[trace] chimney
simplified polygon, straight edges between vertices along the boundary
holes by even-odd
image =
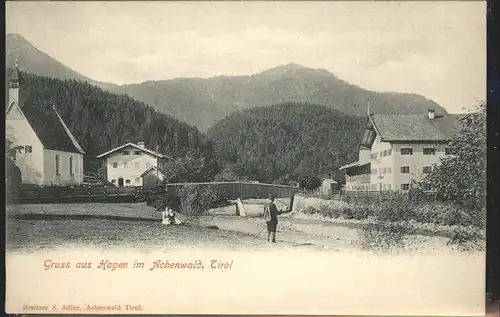
[[[142,148],[146,147],[145,146],[145,142],[144,141],[140,141],[139,143],[138,141],[138,146]]]
[[[435,118],[435,110],[433,109],[428,109],[428,116],[430,120],[436,119]]]

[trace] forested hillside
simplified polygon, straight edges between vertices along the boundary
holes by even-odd
[[[198,127],[201,131],[205,131],[218,120],[235,111],[256,107],[293,102],[323,105],[350,115],[365,115],[369,101],[374,112],[381,114],[426,114],[429,108],[436,109],[437,113],[445,114],[446,110],[436,103],[420,95],[394,92],[378,92],[367,90],[347,82],[322,69],[313,69],[294,64],[279,66],[251,76],[220,76],[203,79],[199,78],[186,78],[158,81],[148,81],[144,83],[110,87],[111,91],[118,93],[125,93],[136,99],[155,106],[155,108],[188,123]]]
[[[265,182],[288,183],[292,181],[298,181],[309,176],[319,176],[329,174],[342,165],[357,159],[363,125],[366,119],[358,116],[348,115],[324,106],[308,104],[288,103],[267,107],[260,107],[238,111],[226,117],[213,126],[208,132],[208,136],[214,143],[216,156],[220,165],[226,166],[224,172],[219,175],[220,179],[230,180],[239,178],[243,178]]]
[[[89,84],[74,80],[62,80],[22,73],[20,96],[21,104],[29,104],[39,106],[51,112],[52,104],[56,106],[58,111],[86,153],[84,157],[84,167],[86,171],[96,172],[101,164],[95,157],[108,150],[128,142],[134,142],[145,141],[147,147],[153,149],[157,146],[160,152],[176,157],[184,155],[191,150],[204,157],[207,162],[211,162],[211,144],[207,141],[206,136],[195,128],[172,117],[158,112],[154,109],[125,95],[116,95]]]

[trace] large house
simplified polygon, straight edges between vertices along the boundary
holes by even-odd
[[[151,185],[164,183],[165,175],[162,168],[165,162],[172,159],[165,155],[146,148],[144,141],[137,144],[133,143],[127,143],[97,156],[97,158],[103,159],[106,167],[107,180],[116,186],[121,187]]]
[[[23,82],[16,62],[16,67],[8,70],[6,81],[8,85],[8,93],[6,97],[6,142],[10,143],[10,147],[14,151],[9,151],[8,155],[19,169],[21,176],[21,182],[26,184],[49,185],[75,185],[83,183],[83,157],[85,153],[57,111],[54,105],[50,111],[43,110],[40,106],[21,104],[19,97],[20,82]]]
[[[358,161],[339,168],[345,171],[346,179],[346,190],[397,190],[406,191],[411,188],[412,181],[418,181],[427,173],[431,172],[434,164],[439,162],[441,157],[451,154],[446,142],[456,133],[459,132],[461,127],[459,121],[460,116],[447,114],[438,116],[432,108],[427,115],[378,115],[372,114],[368,110],[368,116],[360,146]]]

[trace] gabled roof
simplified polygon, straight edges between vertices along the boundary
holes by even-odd
[[[140,176],[141,177],[143,177],[151,171],[156,169],[165,176],[166,175],[164,171],[160,168],[159,168],[156,166],[151,166],[145,170]]]
[[[159,158],[163,158],[172,159],[171,157],[165,155],[148,149],[144,147],[142,147],[134,143],[129,142],[125,144],[108,151],[97,156],[97,158],[100,158],[108,156],[113,153],[122,149],[130,146],[142,151],[143,151],[152,155]]]
[[[338,183],[338,182],[330,178],[324,178],[323,177],[322,182],[326,181],[332,183]]]
[[[447,114],[445,115],[437,115],[433,120],[429,119],[427,115],[370,115],[370,117],[375,129],[383,141],[445,141],[449,139],[456,133],[460,131],[461,127],[459,119],[462,115],[455,115]]]
[[[351,167],[358,166],[359,166],[359,161],[355,161],[357,162],[350,163],[340,167],[339,170],[343,170]]]
[[[15,106],[24,115],[45,149],[84,154],[85,153],[67,127],[62,119],[57,112],[55,108],[49,111],[47,111],[40,107],[31,105],[20,107],[16,102],[12,102],[7,109],[6,114]]]

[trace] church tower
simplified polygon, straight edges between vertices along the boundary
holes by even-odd
[[[19,97],[20,79],[20,75],[18,67],[18,62],[16,57],[16,59],[15,66],[13,70],[8,79],[9,83],[9,91],[8,98],[9,96],[8,105],[12,104],[14,101],[20,105]]]

